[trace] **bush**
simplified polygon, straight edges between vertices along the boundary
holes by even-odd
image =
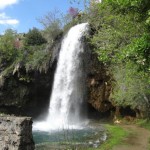
[[[32,46],[37,45],[41,45],[46,43],[47,42],[45,38],[43,37],[41,33],[37,28],[33,28],[32,30],[30,29],[28,33],[25,35],[25,40],[24,38],[25,42],[26,47],[27,46],[31,46],[32,44]]]

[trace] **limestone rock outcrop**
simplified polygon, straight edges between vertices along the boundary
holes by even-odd
[[[90,53],[90,60],[88,66],[87,76],[88,94],[88,101],[94,108],[100,112],[106,112],[111,110],[113,106],[112,105],[109,97],[112,89],[111,88],[111,78],[109,73],[104,65],[98,59],[96,54],[92,53],[91,55]]]
[[[3,150],[34,150],[35,148],[33,139],[32,134],[32,119],[29,117],[23,117],[7,116],[4,116],[0,117],[0,149]]]

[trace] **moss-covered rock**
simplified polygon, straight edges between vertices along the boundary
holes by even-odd
[[[27,69],[26,67],[26,63],[20,62],[16,65],[10,67],[12,67],[7,73],[2,75],[1,78],[0,83],[1,81],[0,90],[0,112],[11,114],[24,115],[28,115],[32,116],[40,114],[42,111],[48,107],[50,93],[52,86],[54,73],[59,52],[60,48],[61,39],[57,40],[59,41],[56,41],[54,46],[52,47],[47,47],[45,50],[52,56],[47,57],[46,62],[46,68],[41,62],[41,67],[31,67]],[[2,74],[5,70],[5,68],[3,68],[3,72],[0,73]],[[38,69],[41,68],[44,67],[43,69]]]

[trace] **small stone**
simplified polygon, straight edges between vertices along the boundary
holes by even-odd
[[[100,142],[99,138],[98,140],[95,141],[96,144],[99,144]]]
[[[98,147],[98,144],[93,144],[93,147],[96,148]]]
[[[89,145],[93,145],[93,142],[91,141],[89,141]]]

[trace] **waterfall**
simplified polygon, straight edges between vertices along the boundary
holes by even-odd
[[[54,78],[54,80],[51,97],[50,99],[49,112],[48,116],[46,120],[42,122],[35,123],[34,128],[36,129],[43,130],[48,131],[46,130],[57,129],[62,129],[76,126],[81,123],[82,119],[81,114],[81,109],[85,109],[83,105],[84,101],[85,89],[85,78],[83,70],[83,60],[82,55],[84,52],[84,47],[82,42],[82,38],[87,31],[88,29],[88,24],[86,23],[82,23],[71,28],[68,33],[64,38],[62,42],[60,51],[56,70]]]

